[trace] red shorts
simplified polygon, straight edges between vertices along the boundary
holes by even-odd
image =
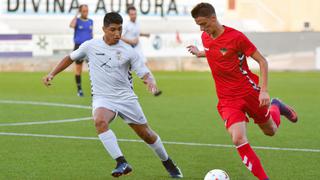
[[[249,120],[246,114],[253,119],[255,123],[260,124],[267,122],[269,120],[270,116],[268,109],[268,107],[259,107],[259,92],[255,91],[250,92],[247,96],[237,99],[232,99],[228,100],[224,99],[220,100],[217,106],[218,111],[220,115],[225,122],[225,125],[227,129],[233,124],[238,122],[242,122],[244,121],[249,122]]]

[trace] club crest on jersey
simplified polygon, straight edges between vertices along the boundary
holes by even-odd
[[[119,51],[116,52],[117,58],[120,62],[121,58],[121,52]]]
[[[228,49],[227,51],[227,48],[220,48],[220,51],[223,56],[227,53]]]

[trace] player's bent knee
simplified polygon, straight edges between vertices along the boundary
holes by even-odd
[[[236,137],[232,137],[233,144],[236,146],[238,146],[248,142],[247,138],[244,136],[234,136]]]
[[[271,125],[271,126],[261,128],[263,132],[266,136],[270,136],[270,137],[275,135],[277,130],[277,128],[274,124],[274,126]]]
[[[97,131],[101,133],[106,131],[107,129],[108,131],[108,123],[103,119],[95,119],[95,126],[97,130]]]
[[[276,129],[270,129],[268,130],[263,130],[264,134],[268,136],[274,136],[276,132]]]

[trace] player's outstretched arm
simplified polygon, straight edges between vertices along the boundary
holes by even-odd
[[[260,94],[259,98],[260,102],[260,106],[269,106],[270,104],[270,98],[268,92],[268,64],[267,60],[263,57],[259,51],[257,50],[250,56],[257,62],[258,62],[260,69],[261,83],[260,87],[261,86]]]
[[[50,86],[51,84],[51,82],[56,75],[65,69],[73,63],[73,62],[70,57],[71,56],[66,56],[63,60],[59,62],[57,66],[47,75],[42,79],[45,86]]]
[[[198,57],[205,57],[205,52],[204,51],[200,51],[197,47],[193,45],[188,45],[190,46],[187,46],[188,51],[192,54]]]

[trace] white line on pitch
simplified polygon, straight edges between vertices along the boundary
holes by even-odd
[[[48,106],[65,107],[72,108],[87,109],[91,109],[91,107],[89,106],[78,105],[70,104],[55,103],[45,102],[27,101],[23,101],[5,100],[0,100],[0,103],[5,104],[18,104],[35,105]],[[85,117],[83,118],[78,118],[59,120],[53,120],[37,122],[29,122],[11,123],[0,123],[0,127],[7,126],[20,126],[27,125],[46,124],[60,123],[69,122],[74,122],[88,120],[92,119],[92,117]]]
[[[43,121],[29,122],[13,123],[0,123],[0,127],[7,126],[19,126],[30,125],[47,124],[63,123],[68,122],[76,122],[81,121],[90,120],[93,118],[91,117],[85,117],[81,118],[75,118],[71,119],[57,120]]]
[[[16,133],[0,132],[0,135],[5,136],[17,136],[36,137],[54,138],[71,139],[90,140],[100,140],[96,137],[91,137],[71,136],[56,135],[38,134],[18,133]],[[234,146],[232,145],[218,144],[209,144],[199,143],[183,142],[179,142],[163,141],[164,144],[182,145],[189,146],[215,147],[230,148],[234,148]],[[255,146],[252,147],[256,149],[269,150],[287,151],[304,152],[311,152],[320,153],[320,149],[291,148],[270,147]],[[125,142],[137,142],[142,143],[143,141],[142,140],[128,139],[118,139],[118,141]]]
[[[5,100],[0,100],[0,103],[9,104],[23,104],[36,105],[49,106],[66,107],[72,108],[87,109],[91,109],[91,107],[89,106],[80,105],[68,104],[56,103],[44,102],[28,101],[21,101]]]

